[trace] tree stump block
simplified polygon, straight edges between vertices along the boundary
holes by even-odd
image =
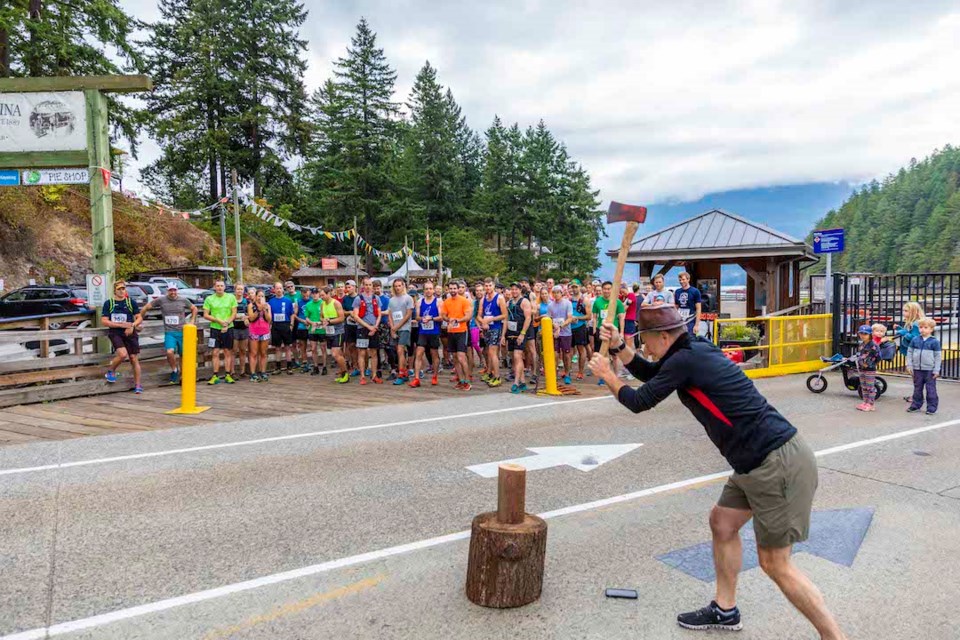
[[[525,469],[517,465],[500,465],[499,481],[498,511],[479,514],[472,522],[466,585],[466,595],[470,601],[482,606],[497,608],[507,608],[523,606],[539,598],[542,588],[547,532],[547,523],[542,519],[524,512],[525,490]]]

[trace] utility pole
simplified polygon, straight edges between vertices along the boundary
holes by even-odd
[[[438,285],[442,293],[444,272],[443,272],[442,249],[442,233],[438,232],[439,251],[438,264]]]
[[[231,171],[233,190],[234,220],[236,253],[235,257],[236,273],[236,282],[243,283],[243,268],[241,242],[239,197],[238,186],[238,178],[236,168]]]
[[[229,281],[228,270],[228,256],[226,240],[226,221],[225,223],[226,208],[222,202],[219,204],[220,218],[221,246],[222,257],[223,275],[225,281]]]
[[[357,221],[356,216],[354,217],[353,234],[353,250],[355,270],[355,282],[359,282],[358,246]]]

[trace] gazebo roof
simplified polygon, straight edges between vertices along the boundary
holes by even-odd
[[[658,262],[765,257],[796,257],[802,260],[814,261],[818,260],[811,247],[804,242],[774,229],[720,209],[713,209],[636,240],[631,248],[628,259],[632,262]],[[615,256],[617,251],[609,251],[608,255]]]

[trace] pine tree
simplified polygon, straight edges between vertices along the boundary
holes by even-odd
[[[139,23],[121,9],[118,0],[74,0],[70,2],[51,0],[5,0],[0,7],[0,76],[28,77],[120,74],[126,71],[143,72],[144,62],[140,48],[131,37]],[[139,128],[138,112],[111,96],[107,96],[113,131],[129,141],[132,151],[136,152],[136,138]]]

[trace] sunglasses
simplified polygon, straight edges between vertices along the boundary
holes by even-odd
[[[114,288],[117,291],[122,290],[126,290],[126,287],[122,286]]]

